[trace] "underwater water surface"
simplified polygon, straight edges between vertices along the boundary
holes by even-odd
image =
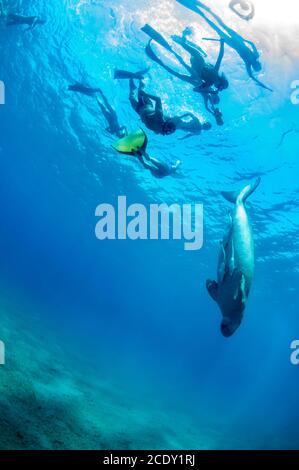
[[[0,197],[1,213],[0,236],[0,303],[1,313],[0,338],[6,345],[6,364],[0,367],[0,449],[270,449],[299,448],[298,423],[299,366],[290,364],[291,342],[299,338],[298,261],[299,257],[298,108],[291,100],[291,83],[299,79],[299,32],[296,0],[272,5],[266,0],[256,0],[256,15],[250,23],[238,18],[223,0],[205,1],[237,31],[257,45],[264,68],[259,77],[273,89],[272,93],[256,85],[248,76],[238,54],[226,47],[223,67],[231,85],[220,97],[225,125],[180,142],[178,135],[160,136],[148,131],[151,153],[165,160],[181,159],[182,165],[176,176],[157,180],[131,157],[118,154],[110,147],[115,138],[105,131],[107,125],[94,98],[68,92],[68,84],[78,81],[101,87],[117,111],[120,121],[133,131],[142,124],[130,106],[128,81],[113,80],[115,68],[136,71],[150,66],[146,79],[147,90],[161,97],[169,114],[191,111],[203,119],[209,119],[202,102],[189,85],[173,77],[145,56],[146,36],[139,29],[148,22],[167,38],[192,25],[196,41],[214,34],[202,18],[173,0],[118,0],[11,0],[4,2],[10,11],[47,18],[46,23],[26,32],[23,27],[6,27],[0,18],[0,78],[5,84],[5,105],[0,105]],[[220,191],[240,187],[260,175],[262,184],[247,203],[255,238],[256,262],[254,282],[241,328],[229,340],[220,333],[220,311],[206,291],[206,278],[215,279],[220,241],[225,230],[230,206],[222,197]],[[129,203],[199,203],[204,205],[204,245],[200,251],[184,251],[183,241],[97,240],[95,236],[95,209],[100,202],[116,205],[118,196],[125,194]],[[218,46],[211,42],[204,45],[210,57],[216,59]]]

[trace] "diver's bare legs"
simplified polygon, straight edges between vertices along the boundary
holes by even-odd
[[[98,93],[99,92],[101,96],[107,111],[111,114],[115,114],[115,112],[114,108],[113,108],[101,89],[98,89]],[[104,107],[102,103],[101,103],[99,99],[97,99],[97,101],[99,105]]]
[[[161,59],[159,59],[153,51],[151,47],[151,42],[150,40],[148,44],[146,47],[146,53],[151,60],[153,60],[166,70],[169,73],[177,78],[190,84],[195,86],[199,84],[197,82],[194,78],[187,75],[180,74],[180,73],[175,71],[165,64],[164,63]],[[189,71],[190,67],[186,63],[186,67]]]

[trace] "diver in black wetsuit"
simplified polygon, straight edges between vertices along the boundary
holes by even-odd
[[[270,91],[274,91],[265,85],[254,76],[253,72],[260,72],[262,68],[261,62],[259,60],[260,55],[255,45],[252,41],[246,40],[239,34],[231,28],[226,25],[221,18],[217,15],[208,7],[199,0],[175,0],[179,3],[190,9],[202,17],[227,45],[234,49],[237,52],[244,62],[248,75],[260,86]],[[207,15],[206,13],[212,16],[216,22],[212,21]]]
[[[153,157],[151,157],[145,153],[140,154],[136,154],[140,162],[145,169],[149,170],[154,177],[159,178],[163,178],[171,175],[175,173],[181,164],[181,160],[178,160],[174,163],[161,162],[161,161]]]
[[[213,115],[215,119],[217,124],[221,126],[224,122],[223,123],[222,113],[216,105],[220,104],[220,99],[218,90],[211,88],[206,88],[200,84],[196,78],[186,75],[184,75],[172,69],[162,62],[154,52],[151,47],[151,40],[147,45],[145,49],[147,56],[160,65],[171,74],[176,77],[194,86],[194,91],[200,93],[203,98],[206,110]]]
[[[235,13],[241,18],[247,21],[251,20],[254,16],[255,14],[255,10],[254,6],[252,2],[248,0],[231,0],[229,6],[231,10]],[[248,12],[246,13],[242,13],[242,9],[244,12]]]
[[[228,88],[229,84],[227,79],[223,73],[220,74],[220,69],[224,54],[224,41],[220,41],[220,48],[218,58],[215,65],[206,62],[205,59],[206,55],[201,48],[187,39],[186,29],[182,36],[172,36],[172,39],[190,54],[190,65],[187,64],[179,54],[177,54],[160,33],[155,30],[150,25],[146,24],[142,29],[151,39],[146,47],[146,53],[149,57],[160,65],[171,74],[184,81],[191,84],[195,87],[194,91],[203,92],[208,92],[212,91],[217,92]],[[156,55],[151,46],[153,40],[170,52],[187,71],[189,75],[185,75],[175,71],[168,66]]]
[[[29,25],[28,26],[27,30],[31,30],[36,27],[36,25],[46,24],[46,21],[42,19],[37,16],[24,16],[16,14],[7,14],[6,17],[7,21],[6,26]]]
[[[69,85],[68,90],[80,93],[91,97],[97,94],[101,94],[102,102],[97,96],[96,98],[103,115],[106,120],[108,124],[106,131],[115,136],[121,138],[127,136],[127,128],[119,124],[117,113],[111,105],[101,89],[102,88],[94,88],[77,82],[73,85]]]
[[[144,91],[144,86],[142,80],[140,80],[138,90],[133,78],[130,78],[130,91],[129,100],[134,110],[136,111],[147,128],[151,130],[157,134],[168,135],[172,134],[177,130],[172,118],[167,117],[164,115],[162,102],[160,97],[149,94]]]

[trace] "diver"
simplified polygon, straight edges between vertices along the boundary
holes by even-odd
[[[115,110],[111,105],[101,89],[102,88],[93,88],[83,84],[76,82],[75,84],[68,87],[68,90],[76,92],[83,94],[87,96],[93,96],[97,94],[101,94],[102,102],[97,96],[96,99],[98,104],[102,112],[102,113],[108,124],[106,131],[115,136],[121,138],[127,136],[127,129],[125,126],[121,126],[119,123],[117,114]]]
[[[145,169],[149,170],[153,176],[160,179],[161,178],[175,174],[181,164],[180,159],[173,163],[163,162],[154,157],[152,157],[146,154],[136,154],[138,159]]]
[[[175,35],[175,39],[188,47],[192,48],[192,53],[196,55],[194,59],[194,70],[191,71],[191,67],[185,63],[183,59],[175,52],[164,38],[149,25],[146,25],[141,29],[152,38],[147,45],[145,51],[148,57],[157,63],[175,77],[190,84],[194,87],[194,91],[200,93],[203,98],[206,110],[213,115],[216,121],[217,125],[222,126],[224,123],[222,113],[215,105],[220,103],[219,92],[228,87],[228,82],[224,74],[220,77],[215,70],[219,70],[223,55],[224,47],[224,42],[221,46],[217,63],[213,71],[213,66],[209,66],[205,62],[204,71],[205,83],[203,83],[202,76],[197,75],[198,72],[202,74],[203,57],[206,57],[205,52],[198,46],[187,40],[187,38],[192,32],[191,28],[186,28],[183,33],[181,38]],[[189,75],[185,75],[174,70],[163,62],[155,53],[150,45],[153,39],[174,55],[179,62],[188,70]],[[210,76],[215,80],[218,87],[217,89],[215,85],[211,86]]]
[[[37,25],[41,25],[46,23],[46,21],[42,19],[37,16],[24,16],[16,14],[7,14],[6,17],[7,21],[6,26],[27,25],[29,26],[27,27],[26,31],[34,29]]]
[[[198,136],[204,131],[209,131],[212,127],[211,123],[207,122],[201,123],[199,119],[193,113],[188,112],[180,116],[173,118],[173,120],[178,130],[182,130],[189,133],[185,136],[178,140],[184,140],[193,136]]]
[[[248,0],[231,0],[229,6],[231,10],[235,13],[241,18],[247,21],[252,20],[255,14],[255,10],[254,6],[252,2]],[[244,12],[248,12],[246,13],[242,13],[242,9]]]
[[[139,88],[135,84],[134,79],[136,75],[129,72],[119,71],[118,70],[114,73],[116,78],[129,78],[130,90],[129,99],[133,109],[134,109],[148,129],[152,130],[155,134],[168,135],[173,134],[176,130],[176,128],[172,118],[167,117],[164,115],[162,102],[160,97],[149,94],[144,91],[144,82],[139,78]]]
[[[182,37],[175,35],[171,38],[190,54],[190,65],[187,64],[179,54],[177,54],[160,33],[154,30],[150,25],[146,24],[142,29],[151,39],[146,48],[146,53],[148,57],[156,62],[173,75],[180,79],[193,85],[195,91],[199,92],[222,91],[228,88],[229,84],[227,79],[223,73],[220,74],[220,69],[224,54],[224,41],[220,41],[220,48],[218,58],[214,66],[205,61],[206,54],[201,48],[187,39],[187,35],[190,35],[188,28],[183,32]],[[187,71],[189,75],[185,75],[175,71],[168,66],[156,55],[151,46],[153,40],[173,54],[178,61]]]
[[[139,84],[138,91],[133,79],[131,77],[130,82],[130,94],[129,96],[130,102],[133,108],[139,115],[142,121],[146,126],[149,129],[157,134],[168,135],[172,134],[177,130],[172,119],[164,116],[163,107],[161,98],[147,93],[144,90],[144,84],[140,79]]]
[[[199,0],[175,0],[179,3],[190,9],[201,16],[219,36],[221,40],[225,42],[229,46],[236,51],[244,62],[248,75],[260,86],[270,91],[274,91],[264,84],[254,76],[254,72],[259,72],[263,69],[259,59],[260,55],[255,45],[252,41],[246,40],[239,34],[231,28],[226,25],[221,18],[217,15],[208,7]],[[214,18],[216,22],[212,21],[205,12],[209,13]],[[202,38],[205,40],[218,41],[217,39]]]
[[[163,162],[156,158],[150,156],[147,151],[148,139],[143,129],[139,129],[120,139],[111,146],[119,153],[136,157],[145,169],[149,170],[154,177],[159,178],[163,178],[167,176],[173,175],[177,170],[181,164],[181,160],[177,160],[173,163]]]
[[[121,138],[128,134],[126,127],[119,124],[118,118],[117,114],[115,110],[111,105],[106,97],[101,89],[99,92],[102,98],[103,102],[102,103],[97,96],[97,102],[108,124],[106,131],[112,135]]]

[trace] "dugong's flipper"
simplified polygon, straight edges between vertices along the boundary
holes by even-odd
[[[206,286],[209,293],[213,300],[217,301],[217,297],[218,285],[216,281],[208,280],[206,282]]]

